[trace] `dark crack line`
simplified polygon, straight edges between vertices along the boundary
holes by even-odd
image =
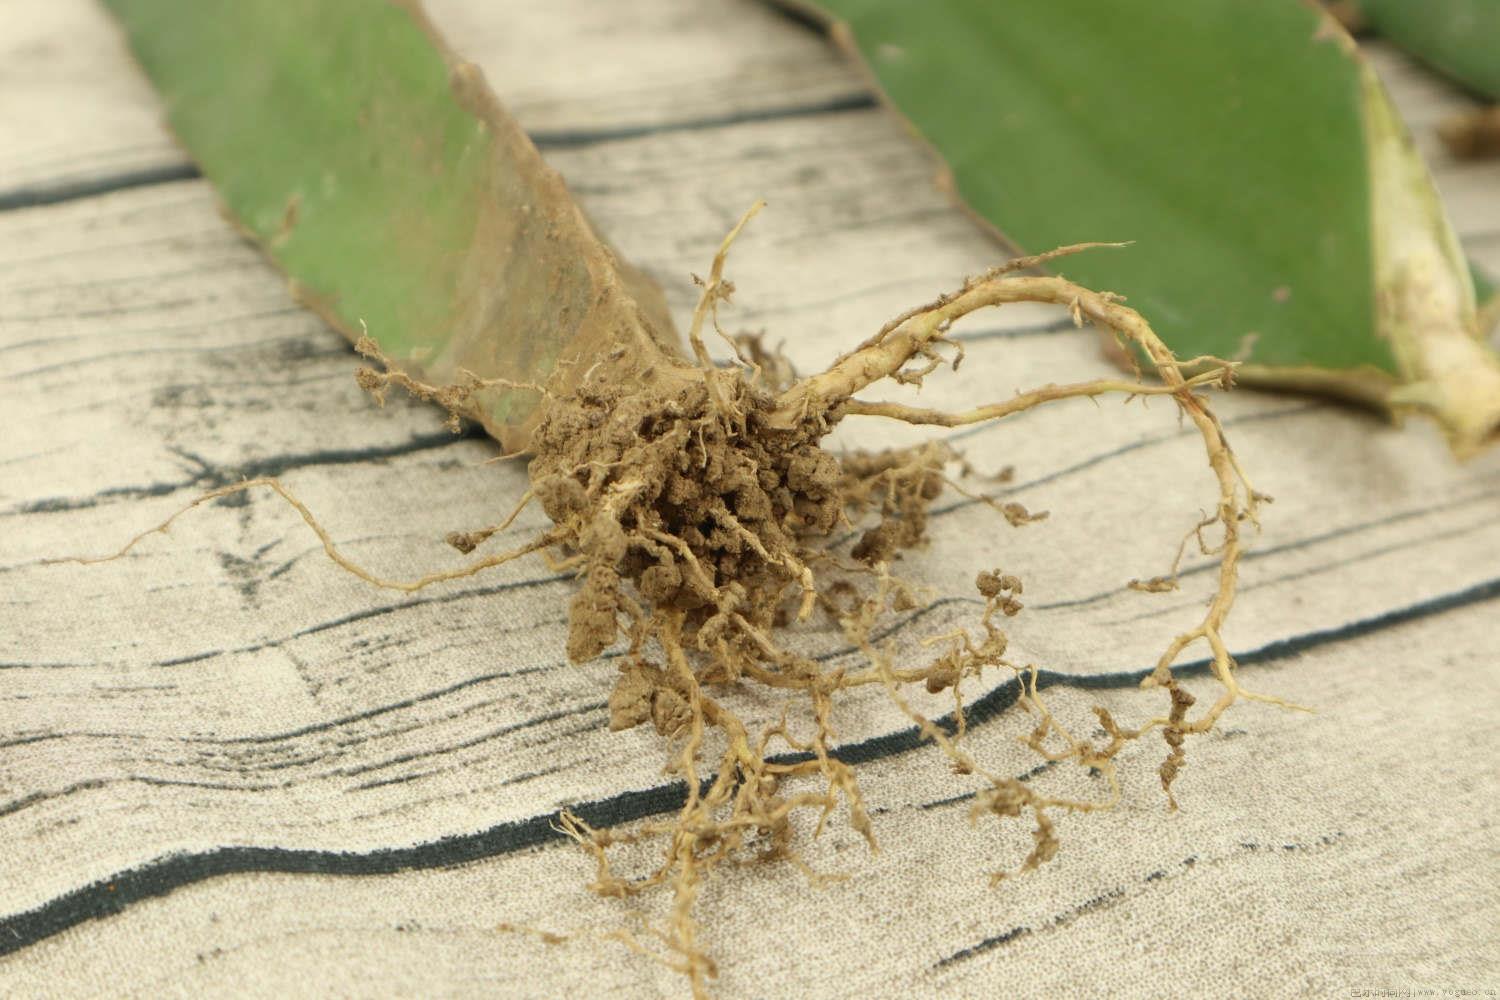
[[[1018,339],[1047,334],[1073,332],[1079,332],[1078,328],[1071,318],[1065,318],[1057,321],[1007,328],[991,328],[947,333],[947,339],[969,343],[998,339]]]
[[[176,737],[153,734],[148,739],[168,742],[220,746],[278,743],[305,736],[325,733],[428,702],[479,684],[561,668],[564,664],[550,663],[511,670],[488,672],[428,692],[338,718],[282,732],[228,738],[199,736]],[[370,618],[428,604],[445,604],[490,596],[499,593],[571,580],[572,574],[566,573],[511,582],[362,611],[311,626],[287,636],[233,649],[210,651],[151,664],[158,666],[196,662],[227,653],[251,652],[281,646],[295,639]],[[90,738],[118,741],[141,739],[135,733],[79,731],[65,732],[29,733],[12,740],[0,741],[0,748],[61,739]],[[976,603],[968,598],[944,598],[923,607],[906,618],[872,634],[872,641],[879,641],[904,630],[944,606]],[[843,645],[810,657],[819,662],[827,662],[857,652],[856,646]],[[39,668],[85,666],[89,664],[52,664],[0,663],[0,668]],[[623,646],[602,653],[600,660],[616,659],[626,653]],[[339,747],[353,745],[363,739],[340,741]]]
[[[1197,434],[1196,429],[1185,429],[1151,435],[1081,460],[1073,464],[1024,482],[1006,486],[986,494],[991,500],[1009,497],[1046,484],[1060,480],[1138,450],[1154,447]],[[1311,403],[1223,419],[1223,426],[1237,426],[1298,416],[1326,409],[1324,403]],[[928,509],[928,517],[938,517],[981,504],[985,501],[963,498]],[[953,442],[1004,425],[1006,421],[994,421],[943,436],[940,441]],[[832,541],[830,548],[837,548],[860,536],[861,531],[852,531]],[[1022,416],[1036,411],[1026,411]]]
[[[665,134],[706,130],[717,128],[871,109],[878,107],[875,98],[866,92],[788,107],[739,111],[683,121],[646,125],[626,125],[587,129],[538,130],[530,133],[530,137],[537,147],[543,151],[586,147],[604,143],[649,137]]]
[[[200,471],[188,478],[176,481],[107,488],[87,497],[52,497],[26,502],[1,512],[0,516],[63,512],[95,507],[107,501],[157,497],[192,488],[208,490],[248,478],[275,477],[297,469],[313,466],[331,466],[374,462],[447,447],[459,441],[481,439],[487,437],[478,425],[469,425],[459,435],[446,430],[415,436],[401,444],[369,447],[331,449],[271,456],[226,467],[219,467],[192,453],[177,451],[178,455],[199,466]]]
[[[134,283],[152,286],[183,278],[201,279],[204,275],[224,270],[262,269],[266,266],[262,259],[246,248],[241,248],[240,252],[230,256],[206,260],[187,268],[112,276],[65,282],[42,282],[11,286],[6,290],[9,295],[40,292],[58,293],[66,291],[91,290]]]
[[[0,919],[0,955],[14,952],[88,921],[117,914],[134,904],[216,876],[255,872],[364,876],[463,865],[560,840],[551,812],[505,823],[475,833],[459,834],[418,845],[359,853],[322,850],[229,846],[201,852],[171,854],[55,897],[33,909]],[[1268,663],[1450,611],[1500,598],[1500,577],[1472,587],[1344,625],[1274,642],[1236,657],[1241,666]],[[674,782],[574,805],[573,811],[594,827],[613,827],[678,810],[687,798],[685,784]],[[915,727],[837,748],[833,755],[850,764],[893,756],[920,747],[924,741]],[[1134,688],[1151,670],[1147,669],[1076,676],[1049,671],[1038,672],[1037,687],[1063,686],[1087,690]],[[987,692],[966,712],[971,727],[992,720],[1018,701],[1020,684],[1014,678]],[[1208,661],[1201,660],[1174,668],[1179,678],[1210,674]],[[936,721],[950,729],[955,725],[951,714]],[[776,760],[799,759],[789,754]]]
[[[537,130],[529,133],[533,142],[540,150],[560,150],[581,148],[612,142],[662,135],[873,109],[877,107],[876,99],[866,92],[786,107],[739,111],[676,122],[575,129]],[[0,212],[59,204],[139,188],[202,179],[201,171],[191,162],[129,171],[80,181],[30,185],[0,193]]]
[[[94,791],[111,786],[134,783],[162,787],[185,787],[231,792],[260,792],[286,790],[315,782],[350,778],[454,751],[470,749],[502,737],[575,716],[589,716],[607,709],[607,702],[591,702],[494,728],[456,743],[404,754],[351,767],[342,767],[307,776],[278,781],[211,781],[162,777],[148,774],[125,774],[113,777],[88,779],[52,791],[38,791],[0,805],[0,817],[51,802],[59,801],[83,792]],[[197,766],[202,769],[244,776],[252,772],[267,772],[317,761],[313,758],[272,765],[250,765],[234,768],[207,765],[201,762],[171,761],[158,758],[138,758],[136,764],[156,763],[171,767]],[[533,672],[537,667],[510,675]],[[436,719],[432,724],[440,724],[447,719]],[[589,728],[597,729],[597,719]]]
[[[32,185],[0,193],[0,212],[50,205],[99,196],[131,189],[199,179],[202,175],[195,165],[188,163],[169,165],[142,169],[80,181]]]
[[[1493,527],[1493,520],[1487,518],[1476,523],[1451,528],[1381,546],[1352,555],[1251,583],[1242,583],[1237,590],[1238,595],[1288,583],[1352,566],[1396,552],[1446,541]],[[1131,623],[1180,613],[1198,606],[1190,603],[1180,603],[1172,606],[1161,607],[1124,618],[1104,622],[1103,627],[1112,628]]]
[[[291,354],[298,363],[340,358],[347,354],[347,349],[320,349],[316,342],[307,338],[306,334],[319,331],[311,330],[272,339],[232,344],[229,348],[218,343],[192,346],[159,346],[124,349],[45,365],[19,372],[0,373],[0,381],[20,381],[40,375],[69,371],[101,364],[110,364],[120,359],[153,356],[224,355],[228,350],[252,352],[278,347],[283,355]],[[279,313],[291,315],[303,312],[298,306],[265,314],[269,317]]]
[[[1056,471],[992,493],[991,498],[1008,496],[1073,475],[1094,466],[1140,449],[1147,448],[1198,435],[1196,428],[1184,428],[1174,431],[1146,436],[1135,441],[1085,459]],[[1327,409],[1327,404],[1316,402],[1257,413],[1247,414],[1221,420],[1224,427],[1237,426],[1298,416]],[[996,420],[945,435],[942,440],[950,442],[977,435],[1002,426],[1013,426],[1014,421]],[[983,502],[978,500],[962,499],[929,509],[929,517],[941,516]]]
[[[157,344],[186,337],[199,338],[208,331],[236,324],[292,316],[311,317],[306,308],[293,304],[287,304],[284,295],[267,299],[261,308],[203,319],[139,328],[110,330],[108,335],[139,337]],[[46,348],[79,341],[99,341],[104,337],[98,328],[56,336],[0,343],[0,352],[25,351],[29,353],[36,347]],[[21,379],[36,374],[43,374],[76,365],[92,364],[137,352],[117,351],[71,359],[21,371],[6,371],[3,376],[7,380]],[[235,347],[250,349],[284,343],[290,338],[265,341],[237,341]],[[223,351],[217,344],[197,347],[175,348],[181,351]],[[195,299],[186,304],[211,301],[206,299]],[[334,336],[329,341],[345,342]]]
[[[1106,891],[1033,926],[1018,925],[954,952],[933,964],[932,971],[940,971],[1036,932],[1052,930],[1066,925],[1081,916],[1105,908],[1125,898],[1128,889],[1121,886]],[[1307,853],[1333,846],[1346,838],[1343,832],[1321,835],[1314,843],[1293,842],[1276,845],[1267,845],[1254,842],[1243,842],[1238,845],[1238,853],[1206,860],[1211,864],[1216,864],[1247,853],[1263,853],[1271,851],[1281,854]],[[1138,880],[1137,888],[1180,876],[1192,870],[1206,859],[1191,855],[1177,863],[1175,873],[1164,869],[1154,870]]]
[[[513,590],[542,586],[571,579],[573,575],[564,573],[504,583],[441,596],[414,599],[403,602],[364,609],[311,625],[285,636],[265,640],[233,648],[209,650],[157,661],[149,665],[159,667],[173,667],[194,663],[224,655],[251,653],[282,646],[295,640],[352,624],[428,605],[453,603],[481,598]]]
[[[469,677],[441,688],[345,716],[283,732],[226,738],[220,737],[173,737],[154,735],[149,738],[156,740],[217,746],[277,743],[304,736],[329,732],[441,698],[461,690],[492,681],[534,673],[552,668],[551,664],[504,671],[495,671]],[[0,742],[0,748],[38,741],[83,737],[91,737],[116,741],[134,738],[133,733],[86,732],[29,734],[14,741]],[[516,582],[431,600],[422,603],[444,603],[451,600],[471,599],[518,588],[539,585],[568,578],[559,576]],[[325,623],[288,638],[270,641],[256,649],[281,645],[298,635],[311,634],[351,620],[358,620],[360,616],[351,616],[336,623]],[[387,610],[397,610],[412,605],[402,605]]]
[[[1411,520],[1424,518],[1488,500],[1500,495],[1500,491],[1488,490],[1480,493],[1437,505],[1401,511],[1368,521],[1346,525],[1269,547],[1250,549],[1241,556],[1241,564],[1316,546],[1328,541]],[[1133,592],[1128,585],[1113,588],[1083,597],[1028,605],[1035,611],[1083,607]],[[1207,561],[1181,570],[1176,574],[1179,579],[1219,570],[1220,564],[1216,561]],[[1318,570],[1334,568],[1341,563],[1319,565]],[[1486,476],[1483,481],[1497,478]]]

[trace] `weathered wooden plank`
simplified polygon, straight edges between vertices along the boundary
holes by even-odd
[[[459,0],[437,0],[429,10],[461,50],[479,62],[517,120],[545,144],[574,144],[602,136],[869,104],[865,89],[854,70],[825,56],[822,42],[814,33],[789,30],[783,14],[744,0],[658,0],[645,7],[588,0],[478,5]],[[0,13],[8,27],[0,42],[0,64],[11,84],[0,89],[0,205],[29,193],[43,199],[108,183],[127,184],[186,164],[164,128],[150,87],[130,66],[113,26],[90,0],[61,0],[43,5],[11,0]],[[725,47],[721,28],[732,23],[736,44]]]
[[[1025,830],[964,822],[969,802],[934,793],[953,784],[936,754],[916,753],[872,765],[863,776],[884,850],[871,857],[851,832],[834,824],[808,857],[816,868],[850,877],[814,890],[788,865],[726,872],[705,908],[704,943],[720,961],[719,995],[820,997],[1087,996],[1106,980],[1114,997],[1160,997],[1164,980],[1194,995],[1228,982],[1237,994],[1320,996],[1355,989],[1349,983],[1420,982],[1455,990],[1483,982],[1497,959],[1490,886],[1498,873],[1490,845],[1496,786],[1490,745],[1474,735],[1496,724],[1500,674],[1493,669],[1492,606],[1476,606],[1246,670],[1247,681],[1321,706],[1318,717],[1262,711],[1202,743],[1202,763],[1180,779],[1205,786],[1170,822],[1160,819],[1147,766],[1127,778],[1126,799],[1147,805],[1065,822],[1063,853],[1056,863],[991,890],[984,873],[1020,858],[1028,846]],[[346,875],[238,873],[198,882],[40,943],[0,963],[15,984],[123,996],[343,994],[458,997],[677,996],[680,981],[595,934],[621,925],[620,907],[585,890],[592,863],[565,843],[465,863],[457,846],[429,845],[427,868],[390,875],[371,864],[341,867]],[[1006,732],[985,729],[974,734],[984,759],[1026,766]],[[582,935],[561,947],[494,930],[502,922]],[[1131,694],[1102,692],[1106,704],[1128,714]],[[1434,725],[1442,718],[1465,718],[1465,726]]]
[[[67,447],[20,463],[4,567],[25,603],[8,608],[6,702],[24,708],[21,736],[36,740],[8,775],[11,830],[36,863],[13,868],[33,901],[154,856],[163,842],[204,849],[226,836],[238,843],[375,849],[401,831],[431,839],[472,825],[540,814],[563,802],[656,783],[652,735],[604,733],[600,708],[612,666],[564,667],[555,642],[565,588],[541,567],[526,567],[416,602],[392,601],[331,569],[291,514],[268,500],[203,512],[118,567],[39,567],[33,562],[67,548],[100,549],[217,481],[278,463],[354,552],[389,572],[453,561],[436,540],[447,529],[488,522],[522,487],[518,468],[477,466],[490,451],[482,441],[447,442],[432,413],[407,407],[374,412],[346,379],[351,363],[337,340],[279,301],[281,282],[240,244],[215,238],[211,201],[198,184],[198,204],[173,194],[164,211],[116,211],[119,202],[169,198],[160,190],[12,215],[5,225],[51,220],[7,278],[25,288],[85,246],[95,267],[122,280],[29,299],[36,313],[0,419],[37,432],[22,448]],[[1016,462],[1023,472],[1015,496],[1057,512],[1053,523],[1014,533],[976,505],[957,503],[934,520],[934,552],[967,551],[966,560],[915,560],[907,571],[950,597],[964,594],[973,565],[996,562],[1025,571],[1036,603],[1031,625],[1017,627],[1018,647],[1041,662],[1081,670],[1144,666],[1170,625],[1127,619],[1160,608],[1190,615],[1192,600],[1145,601],[1122,587],[1128,577],[1157,571],[1200,499],[1175,481],[1195,463],[1193,442],[1164,419],[1122,420],[1082,409],[964,439],[983,466]],[[1398,601],[1476,582],[1500,551],[1489,513],[1496,478],[1492,462],[1455,479],[1436,450],[1412,478],[1372,490],[1369,422],[1346,412],[1247,394],[1229,408],[1246,461],[1284,450],[1288,429],[1318,428],[1319,449],[1267,470],[1266,488],[1284,496],[1264,544],[1282,551],[1248,563],[1243,649],[1320,628],[1331,620],[1326,590],[1344,591],[1336,616],[1376,615]],[[924,289],[901,292],[906,261],[878,250],[893,245],[959,273],[979,266],[987,249],[955,215],[948,225],[886,219],[844,187],[864,180],[829,152],[870,143],[817,142],[784,126],[747,138],[803,179],[745,248],[741,297],[777,303],[776,326],[797,338],[798,357],[814,361]],[[638,140],[612,150],[618,176],[641,176],[642,190],[596,191],[590,209],[638,242],[657,241],[653,267],[685,270],[714,243],[718,220],[687,198],[675,216],[661,217],[691,177],[722,198],[768,181],[703,168],[670,174],[684,152]],[[1006,388],[1102,367],[1082,333],[978,341],[954,401],[978,401]],[[118,297],[180,316],[165,353],[160,325],[123,323],[89,296]],[[206,285],[128,277],[130,271],[192,275],[192,261],[237,250],[249,259]],[[1097,561],[1100,531],[1081,529],[1104,506],[1124,520],[1159,525],[1110,542],[1120,562]],[[876,696],[851,711],[852,737],[901,724]],[[97,410],[67,405],[98,384],[126,425],[102,437]],[[1317,493],[1296,487],[1327,450],[1350,458]],[[841,205],[853,225],[818,233],[819,205]],[[59,630],[57,594],[96,612]],[[1373,571],[1405,578],[1400,595],[1358,586]],[[840,296],[842,255],[872,287]],[[797,149],[825,160],[821,182],[795,171]],[[884,118],[839,118],[807,128],[884,128]],[[948,605],[925,620],[931,628],[961,622],[965,607]],[[139,230],[94,243],[111,218]],[[246,305],[265,313],[264,332],[235,318]],[[1397,455],[1402,438],[1377,434],[1375,454]],[[628,226],[644,202],[661,229]],[[1450,504],[1432,504],[1430,481],[1449,482]],[[1424,571],[1406,565],[1418,545],[1436,561]],[[287,822],[291,802],[317,802],[302,821]],[[727,132],[706,147],[732,163]],[[764,242],[803,263],[787,273]],[[875,445],[884,434],[873,428],[849,441]],[[78,860],[64,867],[39,863],[60,853]],[[141,268],[146,252],[166,255],[159,267]],[[213,832],[183,842],[183,824]],[[698,227],[698,255],[680,234]],[[606,761],[611,785],[595,784]]]
[[[335,571],[293,514],[266,497],[208,507],[119,563],[93,568],[38,565],[58,553],[105,550],[215,484],[258,472],[284,474],[353,554],[394,575],[456,562],[441,534],[492,522],[525,487],[520,467],[481,464],[495,452],[483,439],[451,439],[430,410],[396,401],[381,411],[359,395],[343,341],[294,307],[279,277],[217,217],[211,191],[190,179],[0,214],[0,546],[0,837],[10,850],[0,873],[0,921],[131,868],[232,845],[372,854],[547,816],[560,805],[663,786],[655,734],[604,732],[602,709],[613,665],[565,666],[558,627],[568,587],[539,562],[397,600]],[[728,323],[767,330],[806,369],[893,315],[996,259],[996,251],[931,183],[931,165],[883,113],[852,109],[558,143],[550,154],[606,233],[661,280],[679,314],[694,301],[688,271],[702,269],[728,224],[757,196],[772,202],[738,246],[729,268],[740,290]],[[955,501],[934,519],[931,546],[901,568],[946,600],[898,636],[906,641],[971,620],[965,598],[976,568],[999,564],[1026,577],[1029,608],[1012,629],[1016,657],[1080,674],[1144,667],[1205,594],[1206,573],[1190,574],[1183,594],[1154,598],[1125,589],[1127,579],[1163,572],[1177,540],[1211,496],[1195,443],[1164,406],[1122,411],[1110,404],[1046,412],[959,439],[979,468],[1018,467],[1011,495],[1053,518],[1017,532],[974,503]],[[1390,431],[1349,410],[1249,392],[1224,401],[1234,442],[1261,488],[1279,497],[1244,571],[1245,595],[1230,638],[1244,651],[1290,640],[1292,650],[1455,594],[1481,594],[1500,563],[1500,456],[1454,468],[1426,427]],[[988,401],[1030,384],[1108,371],[1088,334],[1048,328],[1055,314],[1033,309],[975,318],[964,368],[934,384],[954,406]],[[644,65],[729,66],[760,44],[759,67],[823,58],[818,41],[750,4],[723,4],[708,23],[684,19],[675,0],[633,6]],[[633,73],[628,67],[530,92],[560,130],[632,123],[610,89]],[[1318,676],[1390,677],[1407,661],[1377,662],[1378,641],[1298,670],[1299,695],[1335,707],[1348,688],[1319,686]],[[878,738],[903,726],[878,692],[865,692],[841,716],[846,741]],[[1346,747],[1357,734],[1276,716],[1269,742],[1306,767],[1315,731]],[[89,125],[90,116],[54,81],[33,91],[25,114]],[[1456,190],[1483,248],[1496,191],[1477,173]],[[98,101],[136,86],[117,49],[100,44]],[[850,425],[839,440],[867,447],[916,438],[915,430]],[[1001,718],[987,727],[986,751],[1025,767],[1007,739],[1018,723]],[[1208,801],[1224,772],[1208,764],[1185,777],[1184,793]],[[988,934],[976,923],[930,944],[932,961]],[[100,14],[78,6],[73,31],[111,36]],[[838,637],[823,625],[805,637],[808,648],[836,654]],[[571,38],[557,7],[538,29]],[[751,717],[775,715],[780,702],[745,700]],[[1135,719],[1148,702],[1121,697],[1120,716]],[[1217,764],[1251,765],[1222,743]],[[642,92],[668,93],[666,70]],[[892,802],[908,787],[890,774]],[[1442,626],[1419,634],[1441,644]]]

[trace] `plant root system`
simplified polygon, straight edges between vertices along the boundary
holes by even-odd
[[[589,661],[617,642],[628,644],[609,702],[611,730],[651,724],[670,745],[668,770],[686,782],[687,800],[675,816],[626,830],[596,829],[565,811],[556,826],[590,853],[597,865],[593,889],[625,898],[666,886],[674,901],[667,921],[614,936],[688,976],[695,996],[706,995],[716,968],[700,942],[694,904],[704,878],[720,864],[782,858],[814,874],[799,856],[793,814],[816,815],[818,831],[840,807],[873,849],[876,836],[853,769],[834,752],[836,696],[846,689],[877,684],[967,779],[979,783],[973,814],[1030,820],[1034,846],[1016,870],[1034,869],[1057,853],[1056,813],[1107,808],[1120,796],[1115,760],[1126,745],[1156,731],[1167,745],[1159,775],[1170,804],[1190,735],[1205,733],[1239,697],[1286,703],[1242,689],[1221,632],[1234,599],[1244,535],[1266,498],[1251,487],[1203,390],[1230,387],[1235,365],[1212,357],[1177,361],[1142,318],[1115,296],[1034,272],[1038,265],[1089,245],[1011,261],[895,318],[820,373],[800,379],[758,340],[723,335],[716,314],[733,289],[722,276],[727,250],[754,208],[725,240],[709,271],[690,330],[691,360],[631,342],[602,357],[565,359],[554,384],[529,386],[543,396],[542,416],[531,440],[530,491],[553,527],[524,545],[409,582],[375,578],[345,558],[303,505],[274,479],[235,484],[199,500],[264,484],[292,502],[338,563],[379,586],[411,590],[540,552],[575,570],[580,581],[569,612],[567,654],[575,662]],[[927,508],[951,482],[944,470],[956,457],[940,443],[872,454],[834,454],[820,442],[842,420],[875,418],[946,427],[998,420],[1052,401],[1104,395],[1167,396],[1200,434],[1217,493],[1213,510],[1185,539],[1219,561],[1217,590],[1197,627],[1173,638],[1142,686],[1164,690],[1165,712],[1128,729],[1096,707],[1102,743],[1074,735],[1050,712],[1037,691],[1035,667],[1007,661],[1004,621],[1022,610],[1023,581],[1009,572],[985,568],[975,580],[985,607],[975,629],[931,638],[926,662],[902,663],[875,637],[892,614],[918,605],[919,596],[890,570],[897,553],[923,540]],[[1047,386],[972,410],[955,413],[860,399],[859,393],[884,380],[914,386],[963,355],[949,327],[975,310],[1018,302],[1051,303],[1112,332],[1124,351],[1151,359],[1157,381],[1111,379]],[[1049,762],[1069,762],[1103,775],[1112,791],[1099,802],[1045,797],[1017,778],[992,772],[965,750],[962,688],[989,670],[1021,677],[1023,706],[1034,723],[1024,742]],[[859,669],[828,666],[787,648],[785,632],[815,614],[830,615],[865,661]],[[804,724],[778,723],[755,733],[726,705],[721,692],[746,684],[774,689],[805,709]],[[360,383],[378,395],[393,383],[457,411],[484,380],[436,388],[403,375],[367,341],[360,348],[384,367],[361,369]],[[1200,711],[1171,668],[1187,648],[1200,642],[1208,647],[1219,696]],[[940,726],[918,712],[901,692],[913,683],[954,696],[956,726]],[[648,841],[662,847],[654,871],[621,874],[616,846]],[[726,338],[738,363],[715,367],[704,344],[705,330]],[[515,512],[494,528],[449,537],[456,548],[471,553],[513,520]],[[1037,518],[1016,504],[992,504],[1015,525]],[[1175,587],[1172,575],[1132,584],[1146,591]],[[846,553],[838,542],[852,527],[856,539]]]

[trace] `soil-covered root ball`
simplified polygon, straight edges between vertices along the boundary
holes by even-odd
[[[1129,744],[1158,729],[1168,749],[1159,774],[1167,796],[1186,759],[1186,736],[1207,731],[1240,696],[1285,703],[1242,690],[1221,632],[1234,598],[1243,531],[1266,498],[1252,490],[1202,390],[1229,387],[1234,365],[1215,358],[1176,359],[1140,316],[1112,296],[1054,277],[1023,273],[1080,246],[1013,261],[900,315],[817,374],[799,379],[755,339],[725,337],[737,363],[715,367],[702,339],[732,287],[722,278],[727,249],[743,220],[719,249],[688,333],[693,358],[676,357],[656,336],[627,331],[596,356],[565,359],[545,386],[470,377],[458,385],[431,386],[410,378],[366,340],[358,346],[383,367],[362,369],[359,381],[379,397],[392,383],[462,413],[475,393],[498,384],[541,394],[541,416],[530,439],[529,492],[495,527],[448,536],[459,550],[473,553],[510,525],[530,500],[538,502],[553,526],[526,544],[408,582],[377,577],[345,558],[305,506],[273,478],[234,484],[199,499],[266,485],[295,506],[336,562],[375,585],[411,591],[540,552],[581,578],[569,612],[567,656],[585,662],[624,640],[609,705],[614,730],[649,723],[671,742],[668,769],[683,780],[687,797],[675,816],[626,831],[598,830],[565,812],[558,825],[597,859],[596,890],[623,897],[669,883],[675,900],[667,926],[653,929],[658,958],[687,974],[697,995],[705,992],[714,967],[698,942],[693,907],[702,877],[723,861],[780,858],[801,865],[791,817],[806,809],[822,824],[838,809],[874,845],[874,832],[852,768],[834,750],[836,695],[845,689],[878,684],[976,788],[975,814],[1031,818],[1034,844],[1021,869],[1044,863],[1059,850],[1052,811],[1105,808],[1117,798],[1116,757]],[[948,428],[998,419],[1053,401],[1110,394],[1169,397],[1201,436],[1218,495],[1212,513],[1187,536],[1219,562],[1218,586],[1199,624],[1171,640],[1144,686],[1166,689],[1166,712],[1129,729],[1095,708],[1099,742],[1074,736],[1039,697],[1036,668],[1009,663],[1002,621],[1022,610],[1023,582],[1015,573],[977,566],[976,589],[985,605],[975,630],[933,637],[921,662],[901,663],[874,638],[893,616],[921,599],[890,571],[899,552],[923,541],[927,508],[948,486],[967,493],[944,471],[959,458],[941,442],[876,453],[833,454],[821,442],[841,420],[863,418]],[[971,311],[1013,302],[1051,303],[1113,332],[1127,355],[1146,359],[1159,380],[1107,379],[1043,387],[970,411],[946,411],[860,398],[859,393],[882,380],[912,387],[963,356],[948,329]],[[1034,721],[1025,742],[1049,762],[1070,762],[1106,777],[1112,792],[1103,802],[1052,798],[1011,776],[992,773],[964,750],[964,684],[998,668],[1021,679],[1021,704]],[[788,648],[784,632],[819,611],[833,619],[865,662],[858,668],[828,666]],[[802,723],[787,717],[755,734],[723,701],[722,691],[739,684],[765,685],[806,706]],[[1186,649],[1206,644],[1219,697],[1192,717],[1195,700],[1171,671]],[[649,873],[624,876],[612,871],[613,847],[659,839],[662,861]],[[952,722],[934,723],[915,708],[903,693],[913,685],[953,696]],[[980,496],[1016,525],[1042,517]],[[1155,591],[1176,585],[1171,574],[1137,586]]]

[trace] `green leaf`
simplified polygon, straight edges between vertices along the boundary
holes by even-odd
[[[1470,267],[1471,280],[1475,290],[1477,300],[1482,302],[1490,300],[1495,296],[1497,289],[1493,281],[1487,275],[1471,262]]]
[[[1379,32],[1424,61],[1475,91],[1492,99],[1500,98],[1500,0],[1359,0],[1360,10]]]
[[[1131,240],[1131,249],[1071,257],[1062,266],[1075,281],[1124,293],[1179,354],[1246,358],[1246,381],[1336,393],[1395,411],[1425,409],[1442,421],[1458,451],[1472,450],[1500,424],[1500,363],[1478,340],[1472,284],[1428,177],[1376,79],[1346,34],[1312,4],[1295,0],[1055,0],[1034,3],[946,0],[917,4],[895,0],[776,1],[830,19],[835,38],[865,63],[887,98],[948,164],[953,187],[979,217],[1027,252],[1083,241]]]
[[[405,368],[444,384],[468,371],[484,377],[537,382],[552,373],[561,354],[582,355],[633,327],[664,339],[674,336],[659,294],[647,281],[617,263],[572,203],[560,179],[494,98],[477,68],[451,55],[415,5],[359,0],[105,0],[125,27],[137,57],[165,100],[170,125],[220,194],[229,213],[287,273],[300,297],[353,339],[365,325],[382,350]],[[539,397],[534,391],[491,389],[478,393],[467,409],[509,447],[524,446]]]

